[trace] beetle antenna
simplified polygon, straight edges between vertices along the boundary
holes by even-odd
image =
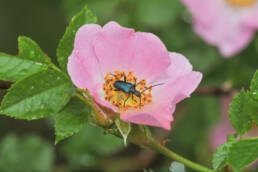
[[[109,75],[116,76],[115,74],[111,73],[109,73],[111,74]]]
[[[149,89],[150,88],[152,88],[160,85],[164,85],[166,83],[158,83],[160,84],[152,85],[144,89],[141,93],[142,93]]]

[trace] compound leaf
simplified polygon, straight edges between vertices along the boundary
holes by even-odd
[[[71,100],[65,107],[63,110],[56,114],[55,131],[56,138],[55,141],[56,144],[60,141],[74,134],[79,132],[87,123],[88,119],[88,116],[91,112],[91,108],[85,104],[85,103],[78,99],[78,98],[75,97],[71,99]]]
[[[46,64],[50,62],[51,61],[49,57],[43,52],[37,44],[36,42],[29,38],[24,36],[19,36],[18,38],[19,56],[21,58],[26,59],[40,63],[44,63]]]
[[[245,91],[242,89],[240,93],[235,97],[233,99],[231,105],[230,103],[229,113],[230,119],[232,124],[235,129],[240,135],[244,135],[246,133],[250,130],[252,126],[252,122],[250,117],[248,114],[248,110],[247,103],[248,97]]]
[[[45,71],[41,71],[15,83],[8,91],[2,102],[0,112],[8,116],[20,119],[25,119],[29,120],[42,118],[57,112],[61,110],[67,103],[69,101],[75,90],[71,82],[61,73],[54,70],[47,70]]]
[[[258,71],[256,71],[251,82],[250,89],[250,91],[248,95],[248,112],[253,121],[258,125]]]
[[[233,141],[231,142],[227,142],[219,146],[216,151],[213,155],[213,161],[212,159],[213,168],[218,171],[219,170],[223,168],[227,165],[227,161],[230,148],[231,147],[233,143],[236,143]]]
[[[45,70],[48,68],[46,64],[41,63],[33,61],[29,59],[25,59],[9,55],[2,53],[0,53],[0,80],[2,80],[14,82],[19,80],[27,76],[31,75],[40,71]]]
[[[254,138],[251,138],[240,140],[232,145],[230,149],[230,151],[228,155],[228,161],[233,167],[236,171],[238,171],[243,168],[247,166],[254,161],[258,159],[258,137]]]

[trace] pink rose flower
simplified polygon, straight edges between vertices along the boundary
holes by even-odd
[[[254,35],[255,30],[258,29],[258,0],[181,0],[188,8],[193,17],[194,21],[194,28],[197,33],[206,41],[210,44],[218,47],[220,51],[223,56],[228,57],[232,56],[236,54],[245,48],[251,40]]]
[[[114,22],[109,22],[103,28],[96,24],[88,24],[81,27],[78,31],[75,38],[74,50],[69,58],[68,67],[68,72],[73,82],[78,88],[87,89],[98,104],[106,107],[120,113],[120,118],[125,121],[140,124],[162,127],[168,130],[170,129],[170,124],[173,120],[172,114],[177,103],[190,95],[196,88],[200,82],[202,77],[202,73],[192,71],[192,66],[186,58],[181,54],[169,52],[159,38],[150,33],[136,32],[132,29],[122,27],[118,24]]]

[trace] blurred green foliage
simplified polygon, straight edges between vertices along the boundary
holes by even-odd
[[[26,136],[22,138],[18,138],[15,134],[10,134],[5,136],[5,137],[1,139],[0,148],[0,171],[5,172],[26,172],[30,171],[37,172],[46,172],[51,171],[54,161],[54,151],[52,146],[48,143],[37,136],[31,135]]]
[[[102,160],[111,155],[117,152],[123,148],[123,141],[120,139],[112,135],[104,135],[104,131],[102,128],[88,124],[86,128],[81,131],[77,134],[72,137],[67,139],[65,143],[61,145],[61,152],[66,158],[67,159],[71,169],[69,170],[79,170],[84,168],[89,169],[93,167],[95,164],[96,168]]]
[[[167,144],[169,148],[176,151],[181,154],[190,159],[194,159],[207,166],[211,166],[211,159],[209,143],[209,132],[211,128],[215,125],[218,120],[220,114],[219,105],[219,101],[217,98],[205,96],[198,97],[193,97],[190,99],[186,100],[184,106],[179,108],[183,108],[184,113],[174,117],[175,121],[172,126],[172,130],[170,140]],[[190,169],[187,170],[190,171]]]
[[[221,87],[225,82],[229,82],[236,88],[249,85],[252,76],[258,65],[258,34],[247,48],[238,55],[229,59],[222,58],[216,48],[207,44],[194,33],[191,23],[191,17],[186,8],[178,1],[168,0],[51,0],[0,0],[0,51],[11,54],[17,54],[17,35],[25,35],[36,41],[45,52],[56,62],[55,51],[59,40],[63,34],[68,23],[73,15],[80,11],[85,3],[98,16],[99,22],[102,25],[111,20],[119,22],[122,26],[131,27],[138,31],[151,32],[159,36],[169,51],[175,51],[184,54],[191,62],[195,70],[201,71],[204,75],[202,86]],[[54,133],[50,123],[44,120],[27,122],[11,119],[0,116],[0,172],[16,172],[19,167],[21,172],[30,171],[76,172],[83,171],[117,171],[135,166],[139,169],[150,169],[168,171],[169,161],[159,155],[154,154],[145,167],[140,166],[145,160],[138,160],[142,152],[137,148],[130,145],[125,148],[121,139],[103,134],[103,130],[95,126],[88,126],[76,135],[60,143],[54,147]],[[168,147],[194,161],[211,166],[211,150],[208,136],[210,128],[215,125],[221,113],[218,95],[204,96],[195,95],[178,105],[174,115],[175,120],[172,124],[171,133],[162,131],[169,136]],[[19,136],[32,131],[43,138],[35,136]],[[0,89],[0,99],[5,93],[5,89]],[[17,135],[8,135],[7,132],[15,132]],[[54,163],[53,156],[57,157]],[[51,146],[43,140],[50,142]],[[159,130],[154,128],[154,133]],[[150,155],[146,154],[145,159]],[[192,171],[186,168],[187,172]],[[53,150],[55,148],[55,156]]]

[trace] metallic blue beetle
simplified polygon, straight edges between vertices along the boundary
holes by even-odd
[[[130,97],[130,95],[132,96],[132,100],[136,102],[138,101],[134,100],[134,95],[138,97],[139,97],[140,102],[139,103],[139,109],[141,106],[141,93],[142,93],[148,89],[159,85],[163,85],[163,83],[158,84],[150,86],[150,87],[141,92],[137,91],[136,88],[136,81],[135,79],[135,84],[130,83],[126,81],[126,77],[124,74],[124,81],[116,81],[113,86],[116,88],[115,91],[121,91],[125,93],[128,93],[129,94],[125,101],[124,102],[124,106],[123,104],[124,108],[126,103]],[[111,75],[115,76],[114,74]]]
[[[141,105],[141,92],[137,91],[136,88],[136,82],[135,80],[135,84],[130,83],[126,81],[126,77],[124,74],[124,81],[117,81],[114,83],[114,87],[117,89],[114,91],[121,91],[125,93],[128,93],[129,94],[125,101],[124,100],[124,105],[123,105],[125,108],[125,105],[131,94],[132,96],[132,100],[136,101],[134,100],[134,96],[132,95],[137,95],[135,96],[139,97],[140,101],[140,107]]]

